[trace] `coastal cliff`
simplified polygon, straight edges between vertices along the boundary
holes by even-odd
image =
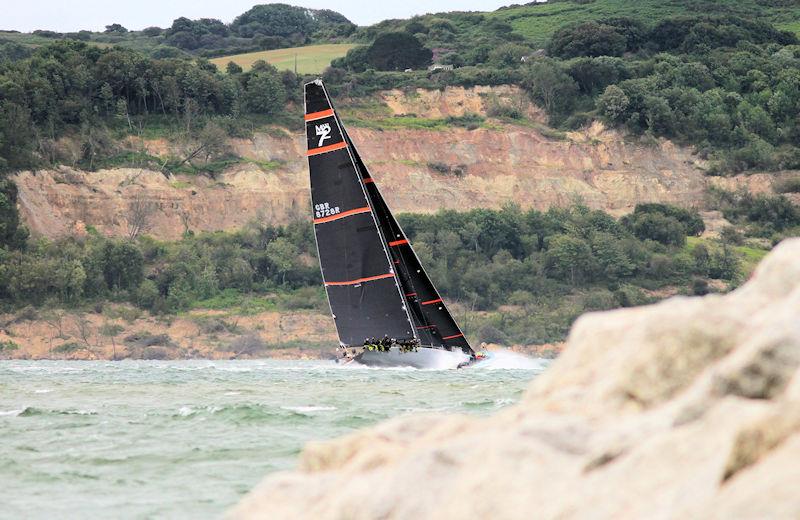
[[[614,518],[796,518],[800,515],[799,472],[800,448],[800,238],[785,241],[764,259],[746,285],[729,294],[694,298],[676,297],[655,305],[584,315],[574,325],[563,353],[547,372],[535,380],[521,403],[489,418],[435,415],[402,417],[333,441],[308,444],[301,456],[298,470],[268,477],[229,513],[229,518],[402,519],[433,518]]]
[[[540,110],[524,100],[524,94],[514,87],[476,87],[472,89],[450,88],[442,91],[384,91],[368,106],[343,107],[343,117],[352,137],[395,212],[431,213],[441,209],[499,208],[508,203],[540,209],[581,200],[588,206],[618,215],[631,211],[638,202],[660,202],[698,208],[703,206],[706,187],[724,181],[704,175],[704,163],[691,150],[661,139],[646,143],[628,138],[597,123],[578,132],[560,133],[546,127]],[[157,238],[176,239],[186,231],[236,230],[254,218],[268,224],[283,224],[306,213],[309,197],[303,135],[277,128],[253,134],[251,139],[231,139],[227,146],[241,160],[215,176],[166,174],[145,168],[118,168],[88,172],[64,166],[57,169],[19,172],[13,178],[19,189],[19,202],[22,218],[34,234],[53,237],[84,233],[90,227],[105,235],[126,235],[129,230],[128,209],[136,200],[151,209],[147,233]],[[489,117],[488,99],[524,106],[524,122],[511,124],[490,118],[479,129],[445,125],[435,129],[406,127],[392,123],[402,116],[432,121],[473,114]],[[138,144],[147,154],[157,157],[185,157],[185,144],[154,138]],[[751,191],[769,191],[777,175],[757,174],[724,179],[726,189],[745,186]],[[363,122],[386,120],[387,127]]]

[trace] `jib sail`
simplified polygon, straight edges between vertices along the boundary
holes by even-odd
[[[322,273],[329,302],[340,340],[343,345],[362,345],[370,339],[387,337],[401,341],[413,341],[418,337],[407,308],[386,243],[379,229],[372,204],[367,194],[344,134],[322,82],[318,80],[305,85],[305,115],[314,227]]]
[[[472,349],[446,305],[422,266],[408,239],[385,202],[380,192],[340,120],[340,127],[360,175],[381,231],[387,244],[414,326],[422,344],[449,349],[459,348],[468,353],[473,353]]]

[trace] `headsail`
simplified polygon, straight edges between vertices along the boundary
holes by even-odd
[[[373,208],[357,169],[355,161],[322,82],[318,80],[305,85],[305,114],[314,226],[323,279],[340,340],[343,345],[362,345],[367,339],[388,337],[401,341],[413,341],[418,337],[405,303],[386,242],[379,228]]]

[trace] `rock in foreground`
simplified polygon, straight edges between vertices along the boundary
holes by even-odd
[[[763,261],[748,284],[729,295],[698,298],[676,297],[656,305],[585,315],[573,326],[565,352],[544,375],[535,380],[523,402],[490,418],[423,416],[399,418],[331,442],[309,445],[302,454],[299,471],[270,475],[230,513],[230,518],[312,518],[317,519],[520,518],[800,518],[800,267],[800,238],[783,242]]]

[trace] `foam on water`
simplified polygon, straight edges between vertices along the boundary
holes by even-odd
[[[209,518],[218,517],[268,472],[291,468],[303,446],[309,441],[330,439],[400,414],[415,412],[488,414],[518,401],[531,378],[547,364],[511,353],[497,352],[489,359],[465,370],[388,369],[338,365],[330,361],[123,361],[119,362],[9,361],[0,362],[0,424],[4,449],[0,451],[0,481],[4,484],[0,518]]]
[[[544,370],[550,361],[539,358],[533,358],[508,350],[494,350],[489,353],[488,359],[475,364],[473,368],[488,369],[515,370]]]

